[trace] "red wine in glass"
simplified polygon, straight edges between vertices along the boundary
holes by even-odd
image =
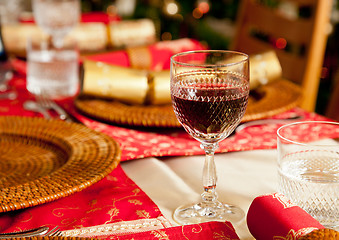
[[[220,141],[228,136],[240,122],[244,114],[248,100],[248,95],[247,80],[243,79],[239,76],[228,73],[219,72],[217,80],[214,73],[209,76],[205,73],[203,78],[199,77],[200,73],[192,73],[181,76],[173,87],[172,92],[172,99],[174,110],[179,121],[188,132],[195,138],[201,141],[212,142]]]

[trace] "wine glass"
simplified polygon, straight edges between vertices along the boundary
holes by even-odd
[[[39,27],[46,33],[52,36],[52,41],[54,46],[58,48],[62,48],[63,44],[64,38],[76,25],[79,21],[80,17],[80,4],[79,0],[33,0],[32,4],[34,16],[36,22]]]
[[[239,52],[216,50],[204,50],[202,51],[193,51],[176,54],[171,57],[171,96],[175,114],[180,123],[190,135],[201,143],[201,147],[206,153],[203,171],[203,188],[202,199],[200,202],[182,206],[176,209],[173,216],[175,221],[181,224],[192,224],[210,221],[225,221],[238,222],[244,218],[244,213],[239,207],[219,202],[217,199],[216,187],[217,179],[216,167],[214,161],[214,152],[218,147],[218,143],[231,134],[240,122],[245,112],[248,100],[249,92],[249,60],[248,55]]]

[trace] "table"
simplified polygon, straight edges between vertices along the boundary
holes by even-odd
[[[160,210],[163,215],[174,225],[176,225],[172,218],[172,213],[179,205],[199,199],[202,191],[202,185],[201,180],[204,155],[155,157],[161,155],[154,155],[150,152],[142,158],[144,152],[140,152],[139,157],[131,158],[125,156],[124,161],[120,163],[124,171],[146,194],[155,204]],[[272,132],[270,144],[260,149],[260,142],[252,147],[245,150],[239,147],[235,152],[219,153],[215,155],[218,177],[217,191],[219,195],[219,199],[231,204],[233,203],[241,207],[246,214],[250,205],[254,198],[260,195],[270,193],[277,191],[276,150],[274,147],[275,130],[266,126],[266,130]],[[32,117],[37,115],[31,112],[23,112],[22,103],[27,99],[32,98],[25,89],[25,78],[22,76],[15,76],[13,85],[19,93],[19,99],[14,101],[0,102],[0,111],[1,115],[23,115]],[[253,239],[247,227],[245,220],[238,224],[233,224],[240,239]],[[101,130],[110,135],[116,128],[110,128],[104,129],[102,124],[97,124],[86,120],[82,122],[92,128],[97,130]],[[322,118],[313,114],[306,113],[307,117],[316,118]],[[251,140],[252,135],[248,133],[246,140]],[[258,138],[253,138],[252,142],[258,141]],[[122,143],[124,138],[117,139]],[[298,109],[296,111],[302,113],[302,110]],[[264,139],[268,140],[267,134]],[[263,129],[259,129],[261,134]],[[120,169],[118,174],[122,174]],[[40,223],[45,223],[42,219]]]

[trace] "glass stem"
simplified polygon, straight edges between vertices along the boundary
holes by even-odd
[[[202,198],[204,202],[208,203],[212,203],[216,201],[217,197],[216,188],[217,180],[217,176],[215,164],[214,157],[215,150],[219,147],[217,142],[213,144],[201,144],[202,149],[205,151],[205,161],[203,171],[203,185],[204,191],[202,194]]]

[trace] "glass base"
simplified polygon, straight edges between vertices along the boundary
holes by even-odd
[[[217,201],[212,202],[202,202],[194,204],[186,205],[180,207],[175,210],[173,217],[176,222],[182,225],[202,223],[212,221],[221,221],[223,222],[228,221],[233,224],[239,222],[244,219],[245,214],[243,210],[236,206],[221,203]]]

